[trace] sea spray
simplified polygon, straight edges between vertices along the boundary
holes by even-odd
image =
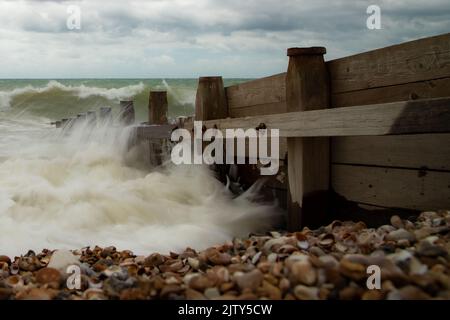
[[[279,217],[274,205],[255,204],[251,200],[253,196],[252,190],[235,200],[225,186],[215,179],[209,169],[201,166],[176,166],[168,164],[166,168],[151,172],[133,154],[136,150],[129,147],[133,129],[102,123],[93,128],[82,122],[66,133],[37,121],[18,119],[14,121],[3,121],[0,137],[0,211],[0,239],[2,254],[17,255],[32,249],[38,251],[44,248],[57,249],[72,249],[95,245],[106,246],[113,245],[121,249],[129,249],[139,254],[146,254],[153,251],[167,252],[171,250],[181,250],[188,246],[200,249],[254,232],[268,230]]]

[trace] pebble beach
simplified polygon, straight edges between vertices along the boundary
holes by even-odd
[[[197,300],[255,300],[259,299],[282,300],[360,300],[381,300],[450,299],[450,211],[423,212],[419,217],[403,220],[393,215],[390,224],[371,229],[361,222],[347,222],[335,221],[316,230],[305,229],[295,233],[275,232],[238,239],[197,252],[194,248],[187,248],[184,252],[164,254],[150,252],[148,256],[136,256],[130,251],[119,251],[112,247],[94,247],[71,251],[58,251],[44,250],[38,253],[31,251],[19,257],[0,256],[0,299],[21,300],[118,300],[176,299]],[[368,266],[378,266],[381,271],[381,289],[368,289]],[[79,288],[69,289],[67,268],[76,265],[81,271]]]

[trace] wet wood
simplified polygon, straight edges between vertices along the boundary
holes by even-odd
[[[288,211],[287,224],[289,230],[299,230],[303,227],[315,223],[314,220],[319,219],[325,215],[327,210],[327,195],[329,187],[329,138],[306,138],[292,137],[287,139],[288,167],[288,194],[287,207]],[[299,114],[313,110],[326,109],[330,104],[330,98],[329,79],[323,56],[326,48],[292,48],[288,50],[289,60],[289,65],[286,77],[286,97],[287,111],[300,111]]]
[[[370,167],[364,166],[340,165],[334,164],[331,169],[332,175],[332,187],[336,193],[351,201],[390,208],[403,208],[415,210],[429,210],[450,209],[450,172],[444,172],[423,170]]]
[[[327,63],[328,68],[330,73],[332,93],[336,93],[345,92],[396,85],[442,78],[450,76],[450,33],[446,34],[417,40],[400,44],[331,61]]]
[[[434,170],[450,170],[450,134],[421,134],[419,135],[411,135],[376,137],[341,137],[332,139],[332,162],[343,164],[357,164],[409,168],[426,168]]]
[[[318,137],[353,136],[395,135],[425,133],[450,133],[450,98],[439,98],[422,100],[398,102],[382,104],[300,112],[291,112],[279,114],[207,121],[203,123],[208,129],[216,126],[220,129],[237,128],[255,128],[263,122],[268,129],[279,129],[281,137]]]

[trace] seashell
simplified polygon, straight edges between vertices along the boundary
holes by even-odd
[[[282,246],[287,243],[288,238],[286,237],[282,237],[278,238],[269,240],[265,243],[263,247],[263,251],[268,254],[275,251],[276,252],[277,251],[276,249]]]
[[[304,241],[298,241],[297,244],[298,247],[303,250],[307,250],[309,247],[309,242],[306,240],[302,240]]]
[[[258,252],[257,254],[253,256],[252,260],[252,264],[256,265],[260,258],[262,254],[262,252]]]
[[[301,285],[297,285],[294,289],[294,294],[297,299],[302,300],[318,300],[319,298],[319,292],[318,288],[313,287],[309,287]]]
[[[319,240],[319,245],[323,248],[330,248],[335,242],[335,238],[333,234],[324,234],[326,235],[322,236],[320,242]]]

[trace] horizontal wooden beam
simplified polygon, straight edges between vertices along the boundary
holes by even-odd
[[[136,126],[137,137],[141,139],[170,139],[173,130],[177,128],[177,126],[175,125],[139,125],[141,126]]]
[[[216,126],[220,130],[236,128],[255,128],[262,124],[268,129],[280,129],[280,137],[306,137],[361,136],[371,136],[450,132],[450,98],[433,99],[409,101],[331,109],[296,112],[238,118],[204,121],[203,125],[207,128],[212,128]],[[186,129],[192,129],[192,124],[187,124]]]

